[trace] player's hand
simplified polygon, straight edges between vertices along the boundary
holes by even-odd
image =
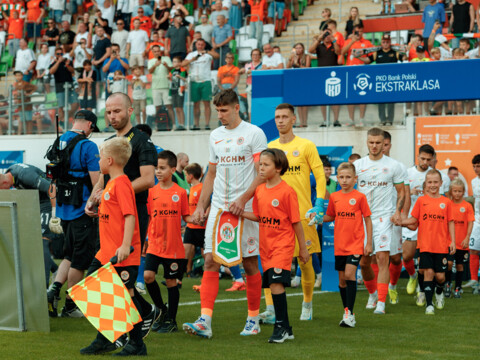
[[[91,217],[98,217],[98,209],[97,211],[96,206],[93,202],[89,201],[88,201],[84,209],[86,214]]]
[[[367,243],[365,246],[364,251],[364,255],[367,256],[371,256],[373,252],[373,250],[372,245]]]
[[[117,263],[120,263],[124,261],[129,256],[130,252],[130,248],[131,247],[122,245],[122,246],[117,249],[115,254],[117,257]]]
[[[461,244],[462,248],[465,248],[463,249],[467,248],[469,239],[467,236],[462,242]]]
[[[304,248],[306,249],[300,250],[299,255],[300,256],[298,256],[300,260],[301,261],[305,264],[309,261],[310,255],[306,247]]]
[[[454,255],[456,251],[456,247],[454,242],[452,242],[449,247],[450,253],[450,255]]]
[[[49,222],[49,228],[52,233],[59,234],[63,234],[63,229],[61,225],[61,219],[57,217],[53,216],[52,217]]]
[[[243,214],[246,202],[240,199],[236,199],[230,206],[228,211],[232,213],[232,214],[236,216],[240,216]]]
[[[200,225],[204,218],[205,214],[204,209],[201,207],[197,205],[197,206],[192,216],[192,218],[193,224],[198,225]]]
[[[400,226],[402,225],[402,221],[401,216],[399,211],[396,211],[392,217],[391,216],[391,220],[396,226]]]
[[[99,189],[94,193],[92,198],[94,203],[97,205],[101,203],[103,190],[101,189]]]
[[[310,221],[308,225],[310,226],[323,223],[324,211],[324,199],[320,198],[317,198],[315,202],[315,206],[306,212],[305,218],[310,219]]]

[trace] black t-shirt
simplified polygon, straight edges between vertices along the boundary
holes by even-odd
[[[25,164],[14,164],[7,169],[7,173],[11,173],[13,177],[14,182],[13,187],[20,189],[38,189],[40,196],[40,201],[49,200],[48,192],[51,182],[46,177],[46,173],[34,166]]]
[[[65,60],[60,63],[57,69],[57,71],[52,75],[54,75],[55,83],[55,89],[57,93],[61,93],[65,92],[64,83],[72,83],[73,81],[72,73],[69,71],[65,65],[65,61],[66,62],[71,60]],[[51,64],[49,68],[51,68],[54,66],[55,62]]]
[[[75,42],[74,41],[76,35],[74,31],[68,30],[69,31],[62,32],[60,35],[59,40],[59,44],[64,45],[71,45]]]
[[[104,39],[98,40],[97,41],[93,49],[94,55],[94,59],[97,60],[101,59],[105,54],[107,48],[111,47],[111,43],[109,39],[105,37]]]
[[[374,61],[378,64],[392,63],[396,63],[402,58],[401,54],[391,49],[390,50],[386,52],[382,50],[379,50],[373,53],[369,56],[369,58],[372,62]]]
[[[148,165],[157,166],[157,152],[153,143],[147,135],[133,126],[125,136],[129,140],[132,147],[132,155],[124,168],[124,172],[128,177],[132,181],[140,177],[140,167]],[[148,196],[148,191],[144,191],[136,194],[135,196],[137,205],[140,203],[146,204]],[[110,177],[105,174],[104,179],[106,184]],[[110,139],[116,137],[115,135],[109,138]]]
[[[54,38],[59,35],[59,30],[56,28],[52,29],[47,29],[45,33],[46,36],[52,38]],[[56,46],[57,42],[55,41],[48,40],[47,42],[49,47]]]
[[[329,66],[337,66],[338,64],[338,56],[335,52],[335,48],[333,44],[332,44],[328,47],[326,47],[324,43],[320,43],[317,47],[316,51],[317,57],[317,61],[318,67]]]
[[[168,8],[162,9],[157,8],[155,11],[155,17],[157,20],[161,20],[166,12],[170,13]],[[162,29],[166,31],[168,30],[169,26],[169,18],[167,18],[166,21],[165,21],[158,26],[157,30]]]
[[[92,83],[91,91],[91,95],[94,100],[96,99],[96,85],[95,87]],[[93,69],[91,79],[92,77],[93,81],[97,81],[97,73],[95,69],[94,71]],[[83,95],[86,100],[88,96],[88,86],[85,86],[84,90],[84,94],[79,94],[82,95]],[[89,78],[86,75],[84,78],[84,73],[83,69],[80,73],[80,75],[79,79]],[[84,83],[87,84],[89,83]]]
[[[354,26],[353,21],[354,20],[349,20],[346,22],[346,26],[345,31],[346,31],[347,37],[353,33]],[[360,18],[359,20],[359,24],[362,25],[363,25],[363,22]]]
[[[104,28],[106,34],[111,35],[112,35],[113,31],[113,29],[108,25],[110,25],[107,19],[101,18],[104,23],[105,21],[107,25],[102,27]],[[96,18],[94,23],[94,27],[98,25],[100,25],[97,18]]]

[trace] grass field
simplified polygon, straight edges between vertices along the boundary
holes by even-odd
[[[243,328],[247,309],[245,292],[228,293],[224,291],[231,283],[227,280],[221,280],[218,300],[225,301],[216,304],[213,322],[213,338],[209,340],[189,336],[181,331],[173,334],[151,333],[146,340],[149,358],[158,359],[244,359],[419,359],[480,359],[480,296],[473,296],[470,289],[466,289],[462,299],[446,299],[445,310],[437,310],[434,317],[424,315],[424,308],[416,307],[413,297],[406,294],[404,279],[400,283],[400,304],[393,306],[387,303],[387,314],[383,316],[375,315],[364,308],[367,298],[367,291],[358,291],[355,311],[357,326],[353,329],[338,327],[343,311],[338,293],[315,293],[314,300],[313,322],[298,321],[302,300],[299,289],[288,289],[288,300],[290,320],[296,340],[280,344],[268,344],[267,341],[272,332],[272,326],[264,325],[260,334],[253,337],[243,337],[238,334]],[[59,319],[50,320],[51,333],[28,333],[0,332],[0,359],[86,359],[79,354],[79,349],[89,344],[95,336],[95,330],[86,319]],[[181,323],[194,321],[200,315],[199,295],[190,289],[193,284],[199,283],[199,279],[184,279],[177,321],[181,329]],[[162,286],[162,294],[166,300],[166,288]]]

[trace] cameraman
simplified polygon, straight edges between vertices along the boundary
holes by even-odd
[[[92,262],[95,252],[97,231],[94,220],[85,214],[85,207],[92,190],[92,185],[97,183],[99,176],[99,153],[97,145],[88,139],[92,132],[99,132],[97,125],[97,118],[90,110],[80,110],[75,115],[72,129],[61,136],[59,142],[55,141],[53,151],[69,150],[68,143],[79,140],[66,156],[70,155],[68,164],[60,163],[48,170],[56,174],[55,168],[61,169],[68,166],[69,170],[67,175],[59,175],[57,179],[56,214],[61,220],[61,229],[58,228],[58,219],[54,218],[50,221],[50,229],[56,233],[63,231],[65,235],[64,259],[61,263],[54,283],[47,293],[49,308],[49,316],[57,317],[57,305],[61,288],[68,279],[68,289],[83,279],[84,273]],[[72,300],[67,296],[61,317],[83,317],[83,315]]]

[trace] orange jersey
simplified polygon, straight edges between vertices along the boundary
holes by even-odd
[[[123,241],[125,222],[125,215],[135,215],[135,228],[131,243],[134,248],[134,252],[124,261],[115,265],[120,267],[140,265],[141,245],[138,219],[134,191],[130,181],[125,174],[114,179],[110,179],[106,185],[102,195],[102,200],[98,210],[99,218],[100,249],[95,256],[103,265],[109,262],[111,258],[115,255],[116,250],[122,245]]]
[[[452,214],[455,225],[456,250],[468,250],[468,241],[467,243],[467,247],[463,248],[461,244],[467,235],[468,223],[475,221],[474,212],[471,204],[464,200],[461,203],[457,204],[452,201]]]
[[[161,48],[164,48],[165,46],[164,42],[153,42],[153,41],[148,44],[146,49],[148,53],[148,60],[152,59],[154,57],[152,49],[152,47],[157,45]]]
[[[283,179],[281,183],[272,188],[267,188],[266,184],[262,184],[257,187],[253,201],[253,212],[260,219],[259,223],[260,253],[262,265],[264,270],[272,268],[281,268],[290,271],[295,247],[295,234],[292,224],[300,222],[299,206],[296,193]]]
[[[181,259],[185,258],[185,253],[181,233],[181,220],[183,215],[189,215],[187,191],[175,183],[168,189],[162,189],[158,184],[149,190],[148,201],[147,205],[149,210],[150,218],[150,222],[148,232],[148,246],[147,253],[155,255],[159,257],[174,259]]]
[[[235,82],[235,78],[238,74],[239,72],[239,68],[233,65],[232,66],[226,65],[219,67],[217,74],[217,77],[221,79],[220,83],[223,84],[232,84]]]
[[[364,252],[364,244],[365,234],[363,222],[363,218],[372,215],[365,195],[356,190],[354,190],[349,193],[345,193],[338,191],[331,194],[326,214],[335,218],[334,235],[334,255],[338,256],[355,255],[362,255]]]
[[[203,185],[204,184],[200,183],[190,188],[190,192],[188,197],[189,213],[191,216],[195,212],[201,193]],[[192,229],[205,229],[205,224],[204,226],[192,224],[193,223],[188,223],[187,226],[188,227]]]
[[[346,65],[364,65],[365,63],[358,59],[353,56],[352,51],[354,49],[358,49],[369,48],[373,47],[373,45],[370,41],[363,38],[354,43],[350,48],[347,54],[346,63]],[[349,39],[345,40],[344,46],[346,46],[352,42],[352,39]]]
[[[448,253],[451,240],[448,228],[448,222],[453,221],[452,212],[452,202],[447,198],[442,196],[438,198],[433,198],[427,195],[419,197],[412,210],[411,215],[418,220],[418,235],[417,246],[421,252],[442,253]]]

